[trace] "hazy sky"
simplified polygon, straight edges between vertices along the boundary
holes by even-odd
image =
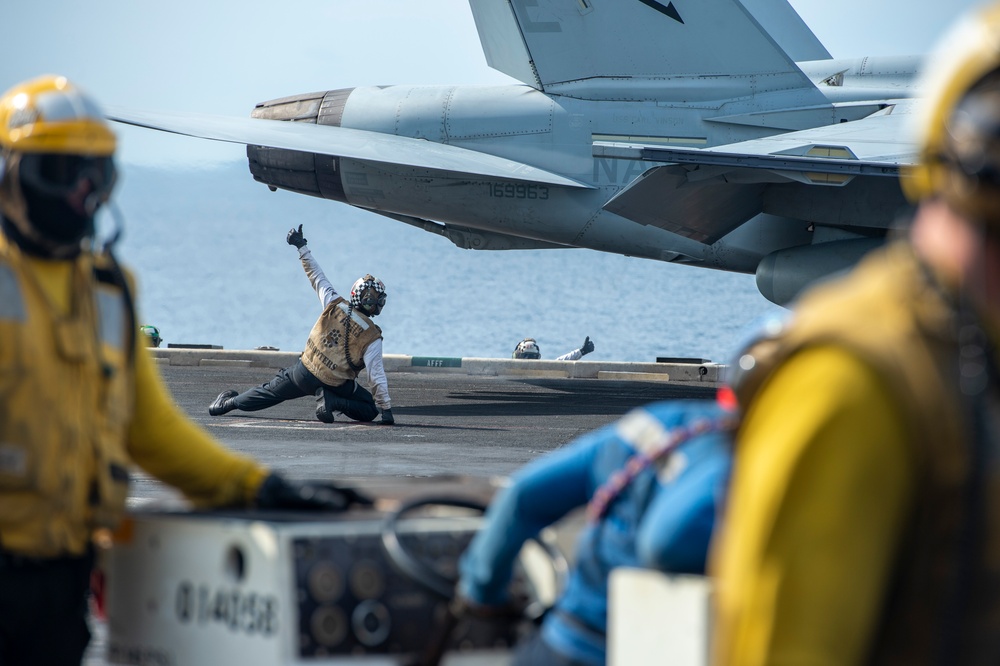
[[[91,92],[102,103],[145,109],[187,110],[230,115],[247,115],[256,102],[292,94],[362,85],[403,83],[434,84],[507,83],[513,80],[486,65],[467,0],[268,0],[173,0],[164,3],[145,0],[25,0],[7,3],[3,15],[5,29],[0,37],[0,91],[43,72],[65,74]],[[924,53],[961,10],[981,4],[980,0],[790,0],[834,57]],[[121,131],[123,162],[151,162],[188,157],[192,160],[243,159],[243,147],[169,136],[150,137],[151,132],[131,128]]]

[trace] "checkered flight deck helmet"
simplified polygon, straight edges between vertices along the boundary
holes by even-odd
[[[939,195],[954,209],[972,221],[1000,231],[1000,3],[994,3],[969,14],[945,35],[929,59],[921,84],[925,97],[913,127],[919,154],[918,164],[908,170],[901,182],[908,197],[915,202]]]
[[[351,288],[351,305],[371,316],[379,315],[386,302],[386,290],[382,281],[367,273],[364,277],[358,279]]]
[[[14,86],[0,97],[0,160],[3,164],[0,179],[0,211],[3,215],[5,232],[23,249],[38,255],[54,258],[70,258],[80,253],[83,239],[94,236],[93,218],[98,208],[108,200],[116,179],[113,157],[116,147],[116,138],[95,102],[64,77],[48,75]]]
[[[527,338],[518,343],[512,355],[512,358],[517,359],[540,359],[540,349],[534,338]]]

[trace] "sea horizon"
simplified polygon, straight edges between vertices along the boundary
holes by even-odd
[[[758,294],[753,276],[578,249],[482,251],[460,249],[445,238],[345,204],[282,191],[274,192],[253,180],[244,160],[200,167],[123,165],[115,201],[125,225],[117,252],[137,277],[141,323],[157,325],[166,344],[212,344],[228,349],[251,349],[263,346],[300,352],[321,307],[303,271],[295,249],[284,242],[287,230],[302,224],[311,251],[336,289],[346,294],[356,278],[370,272],[387,284],[387,305],[376,321],[383,330],[385,353],[424,356],[505,358],[522,338],[535,337],[546,360],[579,347],[589,335],[597,347],[588,360],[648,362],[660,357],[683,357],[725,362],[759,317],[783,310]],[[110,218],[106,213],[98,223],[105,234],[109,232]]]

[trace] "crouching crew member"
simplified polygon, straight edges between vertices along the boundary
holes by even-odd
[[[381,313],[386,301],[386,291],[382,282],[369,274],[355,281],[348,301],[335,290],[312,255],[300,226],[287,232],[286,242],[297,248],[304,269],[324,308],[309,336],[304,353],[294,365],[283,369],[269,382],[241,393],[231,390],[223,391],[209,407],[209,413],[216,417],[233,410],[252,411],[264,409],[293,398],[315,395],[317,400],[316,418],[325,423],[334,423],[334,412],[339,412],[357,421],[372,421],[381,413],[381,423],[387,425],[394,423],[382,356],[382,330],[370,319]],[[372,393],[357,382],[359,373],[367,367]]]

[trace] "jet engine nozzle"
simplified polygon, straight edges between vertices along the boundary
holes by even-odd
[[[273,190],[278,188],[347,203],[340,175],[339,159],[328,155],[251,145],[247,145],[247,153],[250,171],[256,181],[266,184]],[[259,103],[251,113],[251,117],[294,122],[304,122],[323,125],[340,126],[345,104],[354,88],[300,94]]]

